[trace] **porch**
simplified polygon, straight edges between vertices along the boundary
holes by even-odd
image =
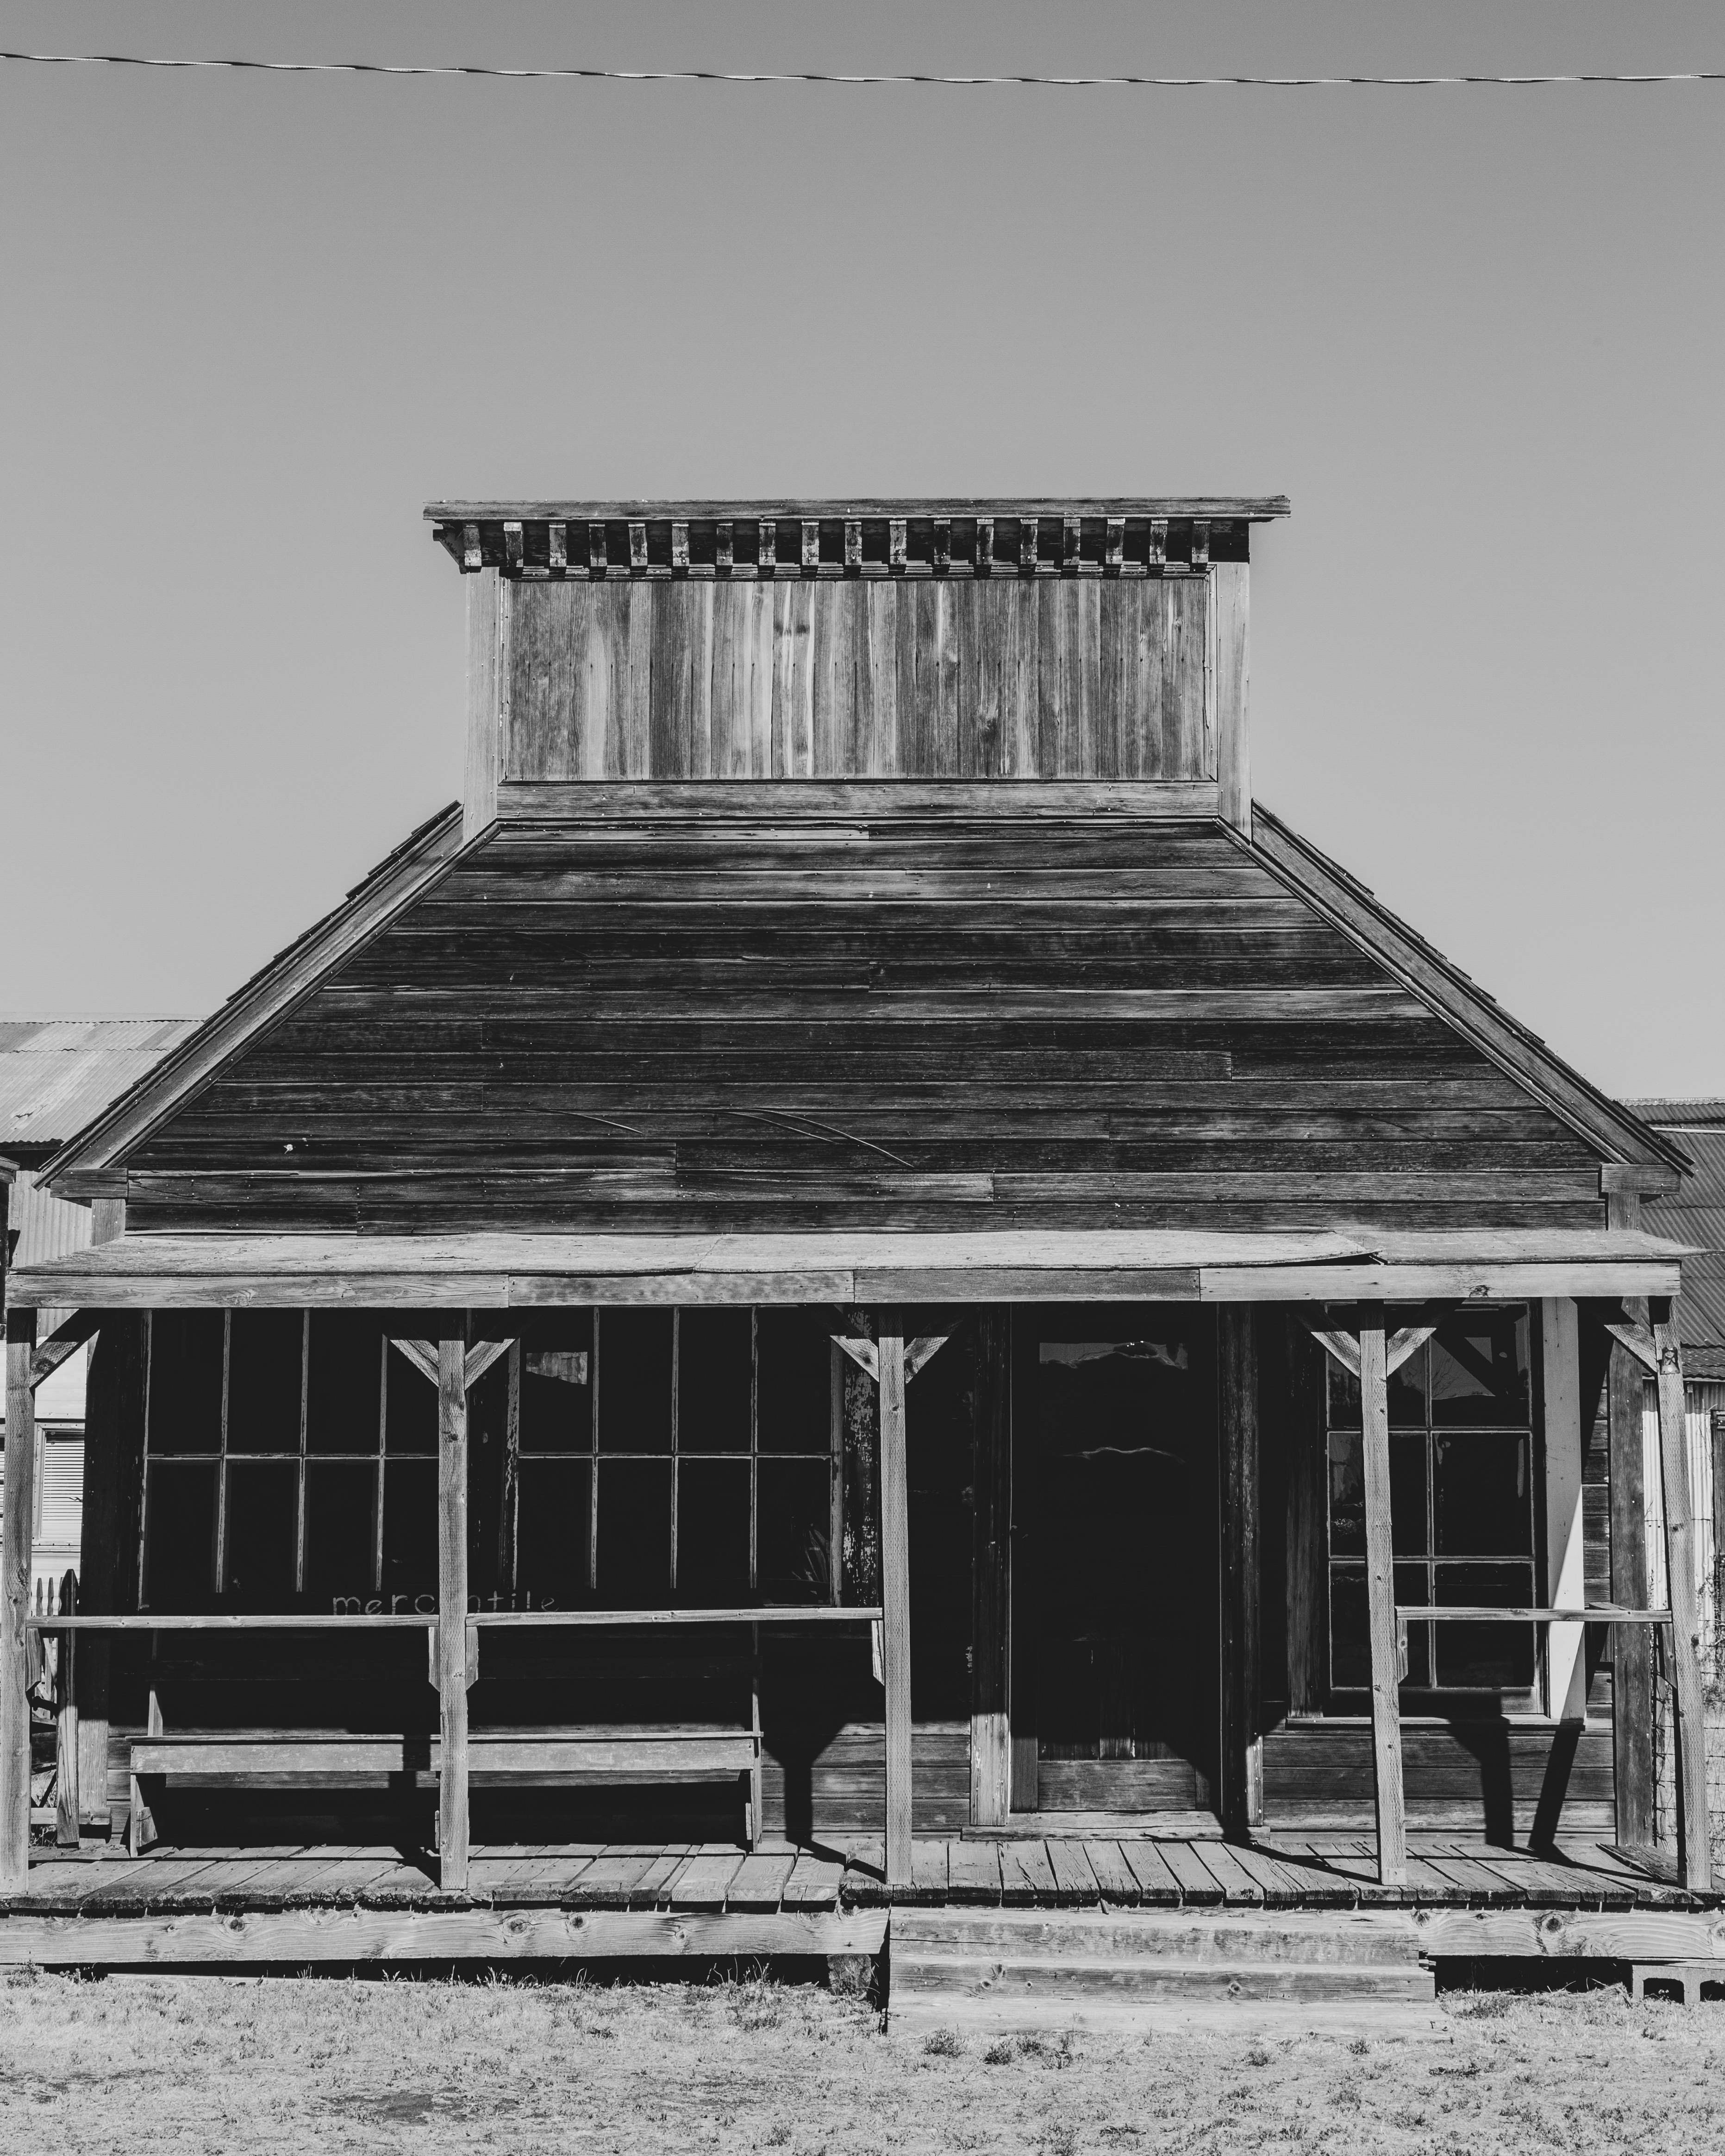
[[[1249,1237],[848,1238],[822,1262],[803,1238],[623,1250],[598,1239],[475,1239],[434,1275],[418,1242],[330,1250],[303,1239],[131,1239],[82,1255],[55,1298],[133,1348],[133,1391],[110,1451],[131,1476],[97,1608],[17,1621],[7,1693],[15,1763],[28,1633],[66,1658],[100,1650],[100,1685],[61,1684],[59,1839],[119,1801],[141,1884],[116,1889],[127,1910],[171,1925],[161,1894],[239,1895],[245,1922],[326,1907],[475,1916],[474,1955],[522,1910],[600,1911],[659,1919],[833,1920],[869,1907],[1623,1912],[1711,1908],[1704,1807],[1686,1797],[1682,1904],[1625,1847],[1620,1720],[1588,1719],[1587,1686],[1604,1644],[1674,1629],[1680,1744],[1692,1774],[1693,1625],[1634,1597],[1584,1602],[1577,1324],[1632,1357],[1662,1354],[1676,1265],[1651,1238],[1497,1235],[1484,1259],[1428,1234],[1370,1251]],[[1396,1447],[1419,1450],[1423,1521],[1445,1421],[1425,1378],[1414,1436],[1393,1384],[1448,1328],[1486,1330],[1478,1426],[1510,1463],[1520,1542],[1481,1542],[1445,1592],[1435,1529],[1417,1546],[1421,1593],[1389,1502]],[[438,1825],[404,1801],[376,1842],[332,1811],[321,1841],[261,1835],[275,1877],[182,1803],[151,1818],[152,1789],[299,1784],[432,1797]],[[1094,1621],[1131,1648],[1132,1697],[1098,1679],[1079,1729],[1062,1691],[1078,1667],[1048,1620],[1084,1599],[1087,1569],[1122,1589]],[[951,1551],[911,1562],[916,1400],[946,1386]],[[624,1595],[608,1586],[601,1491],[651,1487],[650,1559]],[[1452,1644],[1473,1627],[1489,1639],[1479,1739],[1398,1699],[1409,1677],[1435,1692],[1472,1666]],[[1061,1496],[1051,1467],[1091,1453],[1147,1455],[1137,1512]],[[1300,1472],[1281,1460],[1276,1505],[1308,1513],[1303,1570],[1265,1559],[1263,1473],[1305,1399]],[[15,1917],[59,1927],[105,1908],[116,1875],[104,1857],[90,1891],[33,1865]],[[742,1800],[741,1846],[647,1801],[641,1788],[729,1780]],[[539,1488],[562,1505],[560,1607],[520,1593]],[[1073,1372],[1129,1366],[1134,1435],[1122,1445]],[[1317,1715],[1277,1693],[1280,1664],[1323,1654],[1335,1697]],[[8,1319],[18,1428],[42,1363],[23,1296]],[[1065,1400],[1090,1435],[1032,1457],[1025,1437]],[[780,1469],[802,1478],[788,1541],[757,1501]],[[320,1574],[308,1534],[320,1517],[364,1582]],[[721,1475],[747,1492],[727,1543],[705,1532]],[[394,1557],[384,1479],[421,1493]],[[532,1434],[534,1387],[556,1393],[561,1438]],[[1318,1374],[1301,1383],[1266,1352],[1299,1340]],[[1471,1786],[1447,1804],[1444,1747],[1471,1761]],[[1687,1492],[1670,1480],[1666,1534],[1687,1530]],[[1491,1569],[1510,1584],[1491,1600],[1454,1590]],[[655,1656],[670,1640],[717,1642],[690,1663]],[[438,1851],[417,1864],[388,1851],[399,1833]],[[819,1559],[773,1573],[777,1543]],[[1544,1518],[1534,1502],[1538,1445],[1546,1446]],[[803,1404],[768,1406],[794,1377]]]
[[[1400,1885],[1382,1884],[1372,1843],[1360,1837],[1271,1837],[1225,1843],[1217,1832],[915,1839],[907,1886],[888,1888],[882,1842],[868,1837],[803,1850],[661,1843],[475,1845],[461,1892],[439,1886],[434,1860],[382,1845],[162,1847],[140,1859],[41,1853],[23,1887],[0,1899],[0,1966],[111,1969],[498,1969],[694,1973],[745,1960],[826,1967],[829,1981],[872,1989],[897,2026],[1332,2027],[1386,2034],[1430,2026],[1435,1988],[1446,1979],[1477,1984],[1483,1964],[1673,1988],[1686,1999],[1725,1984],[1725,1933],[1717,1893],[1694,1893],[1612,1846],[1584,1841],[1533,1851],[1441,1836],[1415,1837]]]

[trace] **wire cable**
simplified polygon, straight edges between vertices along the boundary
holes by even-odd
[[[1600,85],[1658,86],[1725,82],[1725,69],[1659,73],[1470,74],[1434,75],[1200,75],[878,73],[565,67],[513,67],[485,64],[436,64],[170,57],[112,54],[60,54],[0,49],[0,62],[49,66],[100,66],[167,69],[457,79],[775,86],[1026,88],[1190,90],[1228,89],[1410,89],[1571,87]]]

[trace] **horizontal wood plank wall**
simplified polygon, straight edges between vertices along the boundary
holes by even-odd
[[[1402,1733],[1406,1813],[1410,1829],[1442,1829],[1502,1840],[1522,1840],[1537,1828],[1543,1835],[1609,1836],[1614,1827],[1612,1736],[1609,1728],[1565,1729],[1482,1721],[1439,1726],[1404,1723]],[[1271,1830],[1302,1825],[1370,1831],[1374,1820],[1370,1725],[1333,1722],[1285,1726],[1264,1739],[1265,1816]]]
[[[1209,587],[1204,578],[1123,580],[524,583],[512,587],[505,777],[510,783],[631,778],[912,777],[1214,779],[1218,767],[1206,657]]]
[[[839,1834],[880,1835],[885,1807],[885,1735],[883,1724],[857,1722],[831,1731],[812,1732],[801,1742],[794,1731],[769,1732],[764,1743],[762,1810],[766,1834],[805,1840]],[[969,1732],[968,1724],[916,1724],[912,1732],[912,1829],[916,1835],[957,1834],[969,1823]]]
[[[142,1146],[129,1172],[130,1224],[139,1229],[1115,1225],[1597,1225],[1598,1166],[1581,1142],[1212,826],[1114,816],[650,820],[501,829]]]

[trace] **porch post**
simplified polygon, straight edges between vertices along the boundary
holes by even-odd
[[[446,1328],[439,1342],[439,1585],[438,1671],[440,1707],[439,1840],[440,1883],[446,1891],[466,1889],[469,1850],[467,1609],[468,1593],[467,1500],[467,1421],[465,1333],[450,1335]]]
[[[911,1883],[912,1785],[907,1481],[903,1326],[900,1311],[883,1308],[877,1318],[880,1450],[886,1800],[885,1870],[888,1892],[908,1890]]]
[[[1579,1327],[1576,1304],[1569,1298],[1547,1298],[1540,1304],[1543,1351],[1547,1570],[1546,1597],[1548,1606],[1576,1609],[1585,1603],[1583,1433],[1579,1385]],[[1552,1625],[1548,1644],[1548,1712],[1558,1722],[1581,1722],[1585,1720],[1586,1686],[1584,1625]]]
[[[1621,1608],[1647,1608],[1649,1588],[1645,1515],[1642,1368],[1625,1346],[1615,1342],[1610,1345],[1607,1376],[1610,1578],[1611,1600]],[[1616,1838],[1622,1845],[1645,1848],[1655,1842],[1653,1746],[1653,1630],[1640,1623],[1613,1626],[1612,1712]]]
[[[30,1797],[30,1719],[26,1620],[30,1606],[35,1426],[29,1366],[35,1345],[36,1317],[33,1309],[7,1310],[7,1401],[4,1456],[3,1527],[0,1527],[0,1887],[22,1887],[28,1878]]]
[[[1657,1399],[1668,1593],[1671,1609],[1672,1689],[1679,1774],[1678,1840],[1679,1859],[1686,1887],[1707,1892],[1711,1881],[1702,1703],[1697,1657],[1698,1620],[1681,1348],[1671,1301],[1654,1299],[1648,1308],[1657,1357]]]
[[[978,1312],[978,1358],[973,1460],[973,1513],[970,1820],[973,1825],[1005,1825],[1010,1812],[1010,1753],[1008,1691],[1009,1604],[1010,1455],[1009,1397],[1010,1311],[1004,1306],[989,1306]]]
[[[1373,1736],[1373,1761],[1380,1883],[1401,1884],[1406,1877],[1405,1817],[1399,1705],[1399,1665],[1394,1573],[1385,1333],[1380,1322],[1362,1327],[1359,1336],[1363,1417],[1363,1458]]]
[[[76,1693],[77,1632],[67,1632],[59,1635],[56,1674],[56,1845],[76,1849],[80,1845],[81,1814],[79,1716]],[[69,1568],[63,1576],[60,1589],[60,1614],[69,1616],[78,1614],[76,1573]]]
[[[1249,1304],[1222,1304],[1218,1308],[1219,1414],[1222,1460],[1222,1817],[1226,1831],[1239,1837],[1262,1821],[1261,1741],[1257,1725],[1260,1686],[1260,1567],[1259,1434],[1255,1312]]]

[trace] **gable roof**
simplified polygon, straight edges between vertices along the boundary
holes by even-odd
[[[1672,1138],[1590,1083],[1471,978],[1381,903],[1371,891],[1256,801],[1253,802],[1250,851],[1382,965],[1584,1138],[1615,1160],[1665,1165],[1681,1173],[1690,1165],[1686,1153]]]
[[[241,988],[221,1009],[66,1146],[49,1164],[45,1177],[78,1197],[122,1193],[127,1158],[341,968],[372,947],[465,860],[511,829],[493,824],[463,844],[459,808],[453,805],[415,833],[336,909]],[[1432,1013],[1603,1159],[1681,1168],[1686,1158],[1676,1144],[1592,1086],[1344,873],[1266,809],[1255,808],[1251,840],[1212,818],[1193,825],[1244,851],[1276,883],[1301,901],[1395,983],[1410,1002]],[[892,781],[845,788],[880,819],[902,812]],[[800,808],[796,786],[783,788],[785,819],[835,814],[829,787]],[[723,784],[689,789],[702,797],[701,815],[716,816]],[[985,803],[989,788],[969,789]]]
[[[334,908],[242,985],[222,1006],[70,1138],[47,1163],[40,1179],[76,1198],[124,1194],[110,1171],[122,1169],[125,1155],[214,1078],[226,1064],[256,1040],[372,935],[380,932],[429,886],[461,850],[461,804],[454,803],[417,829]]]

